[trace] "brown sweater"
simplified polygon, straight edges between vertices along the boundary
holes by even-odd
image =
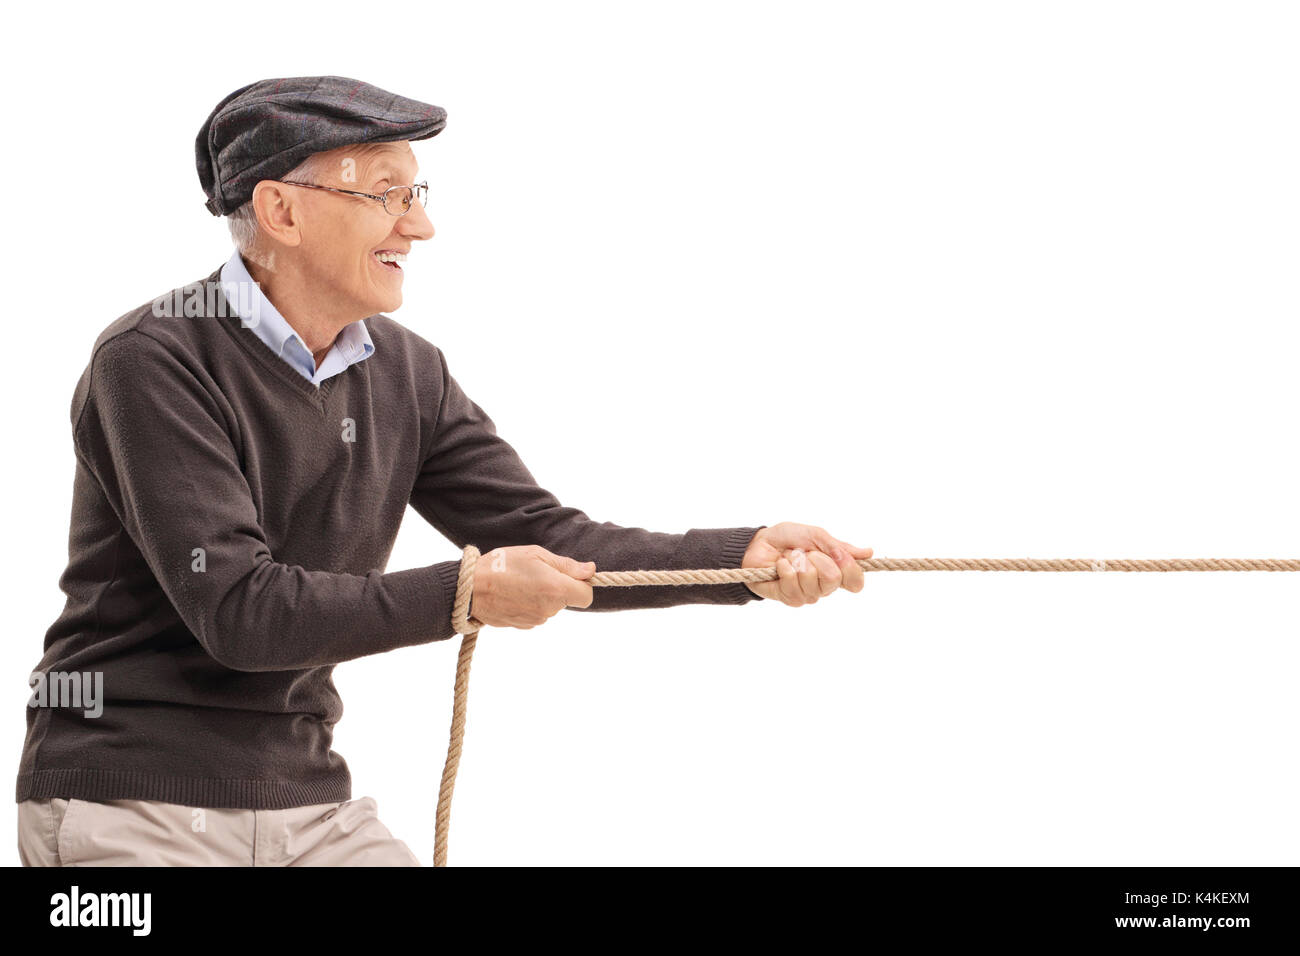
[[[76,464],[67,567],[60,580],[67,604],[46,635],[41,674],[102,674],[103,714],[68,706],[29,706],[16,798],[153,799],[195,806],[267,809],[351,799],[347,764],[329,745],[343,706],[330,677],[335,663],[449,637],[459,560],[384,573],[407,504],[459,548],[536,544],[604,570],[737,567],[758,526],[661,533],[594,520],[542,489],[484,411],[459,388],[440,349],[383,314],[365,320],[376,353],[316,387],[288,366],[212,290],[220,270],[200,281],[201,315],[158,317],[151,302],[117,319],[99,336],[70,406]],[[671,587],[596,588],[590,611],[761,601],[741,583]]]

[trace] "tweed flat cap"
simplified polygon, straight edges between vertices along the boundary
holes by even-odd
[[[258,181],[278,178],[313,154],[352,144],[426,139],[435,135],[445,126],[446,112],[442,108],[397,95],[354,79],[335,76],[314,76],[262,80],[234,91],[219,103],[204,123],[196,139],[196,159],[199,178],[208,199],[206,206],[213,215],[227,215],[250,198]]]

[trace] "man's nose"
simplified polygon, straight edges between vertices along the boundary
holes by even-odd
[[[412,203],[409,211],[398,219],[397,230],[401,235],[413,239],[428,239],[434,236],[435,231],[424,206],[417,201]]]

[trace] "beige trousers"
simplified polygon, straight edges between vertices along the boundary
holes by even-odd
[[[120,800],[103,802],[60,798],[26,800],[18,804],[18,848],[23,866],[421,866],[419,860],[403,842],[393,837],[377,816],[377,803],[372,797],[355,800],[275,810],[248,810],[196,808],[156,801]]]

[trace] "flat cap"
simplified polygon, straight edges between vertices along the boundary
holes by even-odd
[[[236,90],[221,101],[206,119],[195,141],[198,176],[208,199],[206,206],[213,215],[227,215],[250,198],[259,180],[279,178],[314,153],[360,143],[426,139],[443,130],[446,119],[445,109],[385,91],[354,79],[336,76],[313,76],[262,80]]]

